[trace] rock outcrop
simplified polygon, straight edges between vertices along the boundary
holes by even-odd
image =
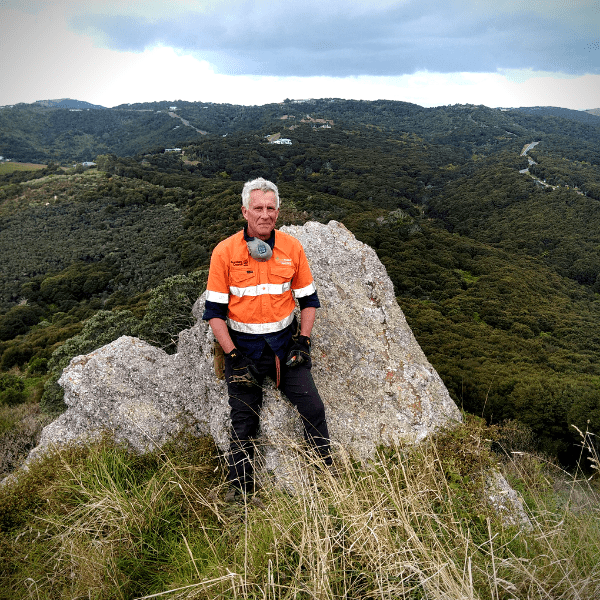
[[[434,368],[430,365],[414,337],[395,298],[392,283],[373,249],[358,241],[342,224],[332,221],[327,225],[312,222],[282,229],[302,242],[312,269],[322,305],[313,332],[313,375],[326,406],[330,435],[334,446],[341,445],[358,459],[372,456],[377,445],[400,441],[417,442],[436,429],[459,420],[460,413]],[[215,377],[212,357],[213,336],[207,324],[201,320],[205,300],[201,296],[193,308],[197,324],[179,334],[178,354],[170,355],[136,338],[123,337],[87,355],[74,358],[59,380],[65,391],[66,412],[44,429],[39,446],[33,451],[35,455],[56,444],[94,437],[107,430],[139,451],[159,445],[181,430],[190,427],[199,434],[210,434],[223,452],[228,446],[228,403],[225,383]],[[302,440],[301,426],[296,412],[272,385],[267,385],[261,421],[260,446],[266,468],[276,472],[284,457],[286,444],[281,440]]]

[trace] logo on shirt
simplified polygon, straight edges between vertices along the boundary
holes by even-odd
[[[244,259],[246,260],[232,260],[231,262],[232,266],[237,266],[235,267],[244,266],[248,266],[249,262],[248,259]]]
[[[278,263],[285,266],[293,266],[292,259],[290,258],[286,258],[276,257],[275,259],[277,263]]]

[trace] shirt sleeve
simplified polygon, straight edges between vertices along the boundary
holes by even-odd
[[[205,307],[202,319],[208,321],[213,318],[219,318],[223,320],[227,320],[228,305],[223,303],[213,302],[207,299],[205,302]]]
[[[315,294],[316,296],[316,288],[308,262],[303,247],[299,243],[299,251],[297,260],[296,273],[292,281],[292,290],[299,303],[302,298],[306,298]]]
[[[298,303],[301,310],[308,307],[320,308],[320,303],[316,290],[314,293],[309,295],[298,298]]]
[[[203,316],[203,320],[208,320],[212,318],[219,318],[226,319],[228,310],[229,298],[228,264],[225,255],[224,248],[220,243],[213,251],[211,258],[207,286],[205,309]]]

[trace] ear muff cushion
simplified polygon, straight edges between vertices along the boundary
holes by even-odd
[[[256,260],[262,262],[266,261],[270,259],[272,255],[272,250],[270,246],[262,240],[255,238],[254,237],[251,241],[247,241],[247,245],[250,255]]]

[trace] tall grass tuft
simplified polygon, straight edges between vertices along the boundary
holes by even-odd
[[[380,448],[371,462],[356,462],[341,448],[336,448],[336,474],[323,467],[301,446],[287,445],[288,469],[284,484],[266,479],[260,492],[261,502],[224,503],[223,463],[215,446],[206,439],[185,438],[141,457],[106,439],[92,447],[64,449],[40,461],[10,485],[0,489],[1,598],[186,599],[411,599],[596,599],[600,597],[600,517],[597,489],[598,458],[589,433],[582,434],[582,454],[587,468],[571,475],[513,441],[500,452],[492,452],[508,439],[506,430],[488,428],[473,419],[451,431],[443,432],[415,447]],[[487,500],[486,480],[490,469],[499,469],[523,496],[530,521],[525,525],[507,525]]]

